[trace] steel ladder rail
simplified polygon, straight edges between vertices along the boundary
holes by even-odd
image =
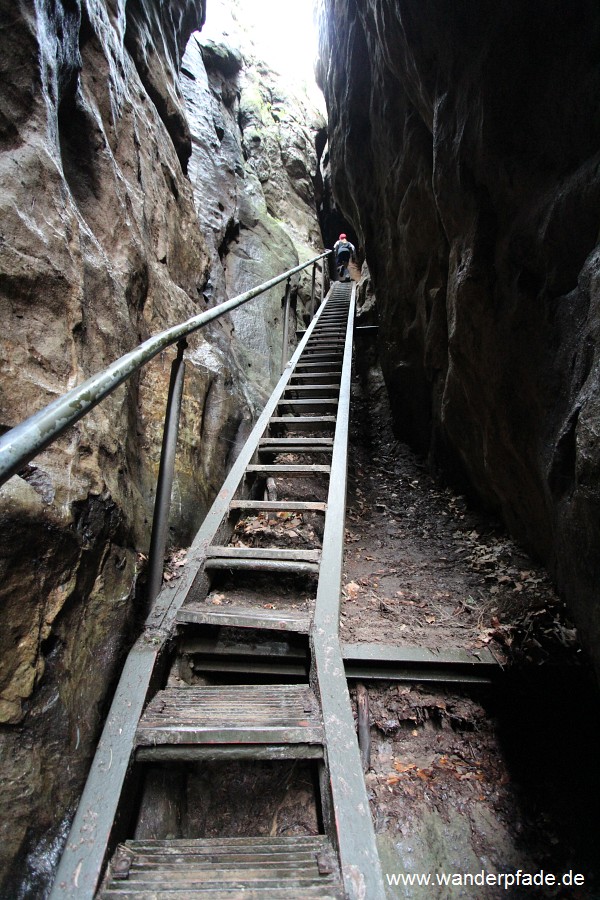
[[[161,592],[146,629],[128,658],[58,871],[51,897],[93,897],[101,874],[126,775],[132,763],[136,728],[149,690],[150,678],[178,611],[199,576],[209,548],[219,531],[270,418],[282,400],[285,390],[321,317],[328,318],[326,302],[311,324],[197,535],[189,555],[193,562],[177,586],[166,585]],[[319,580],[313,640],[314,661],[311,675],[322,703],[336,836],[345,891],[348,897],[384,898],[383,886],[360,760],[337,633],[343,545],[348,416],[355,293],[352,289],[347,319],[337,421],[333,450],[328,503],[332,504],[333,516],[326,517],[322,556],[323,578]],[[333,679],[329,664],[333,658],[337,662]],[[357,825],[357,810],[362,811],[361,821]]]
[[[311,640],[314,675],[321,705],[337,840],[343,884],[348,896],[354,900],[384,900],[385,892],[348,689],[339,637],[340,604],[344,547],[353,334],[357,287],[353,283],[345,339],[340,388],[321,561]]]

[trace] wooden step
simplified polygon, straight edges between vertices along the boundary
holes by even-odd
[[[413,683],[417,681],[465,684],[490,684],[501,673],[502,669],[488,647],[471,651],[451,648],[443,650],[434,650],[417,646],[379,644],[362,642],[341,644],[347,678],[375,680],[376,679],[402,681]]]
[[[205,896],[208,900],[260,900],[341,900],[343,893],[336,854],[325,836],[299,837],[216,838],[192,840],[144,841],[128,841],[118,847],[109,866],[105,882],[98,895],[99,900],[122,900],[129,896],[146,900],[199,900]]]
[[[278,407],[286,407],[299,408],[299,410],[305,412],[312,408],[316,409],[325,406],[334,408],[338,406],[338,399],[329,397],[321,398],[315,396],[310,398],[283,398],[278,402]]]
[[[317,332],[313,332],[313,334],[305,346],[307,347],[311,345],[324,343],[327,344],[331,343],[336,344],[344,344],[346,338],[345,333],[345,329],[342,330],[324,329]]]
[[[288,385],[285,390],[285,394],[290,393],[305,393],[312,394],[315,392],[327,392],[331,393],[336,388],[330,384],[323,383],[321,384],[299,385]],[[283,402],[286,399],[284,395]]]
[[[236,509],[263,512],[277,512],[281,511],[300,512],[325,512],[327,507],[326,502],[300,501],[291,501],[235,500],[230,503],[230,509]]]
[[[337,389],[337,385],[322,383],[317,384],[305,385],[292,384],[286,387],[283,398],[279,403],[284,403],[290,399],[296,399],[293,397],[287,395],[297,395],[297,399],[304,398],[309,399],[313,397],[326,399]]]
[[[344,329],[325,329],[313,332],[313,333],[305,346],[307,348],[313,345],[319,345],[323,344],[328,345],[344,345],[346,338]]]
[[[295,454],[300,453],[331,453],[333,444],[331,438],[329,444],[319,442],[326,439],[318,438],[274,438],[261,441],[258,450],[260,454],[264,453],[275,454],[291,453]]]
[[[305,446],[314,445],[325,448],[333,448],[333,438],[327,437],[289,437],[281,438],[265,437],[260,440],[259,446],[274,445],[285,447],[291,444],[295,444],[299,446]]]
[[[146,709],[139,723],[136,735],[136,746],[157,748],[175,745],[247,745],[322,744],[322,725],[319,705],[311,689],[303,684],[249,685],[240,684],[196,687],[170,688],[158,692]]]
[[[289,465],[283,464],[279,465],[275,464],[249,464],[246,469],[247,473],[264,474],[268,476],[278,475],[297,476],[303,476],[315,474],[329,474],[332,468],[328,465],[313,464],[305,465]]]
[[[213,546],[208,548],[205,566],[208,569],[243,569],[297,573],[315,573],[319,571],[320,557],[320,550],[293,550],[274,548],[235,547],[225,547]]]
[[[331,367],[338,369],[335,374],[341,374],[339,370],[340,365],[340,361],[334,361],[328,362],[319,360],[310,362],[300,359],[295,368],[293,373],[299,373],[305,369],[319,369]]]
[[[238,676],[237,682],[256,683],[256,676],[268,675],[286,684],[298,680],[305,684],[309,681],[310,657],[305,633],[292,632],[288,629],[294,620],[287,620],[285,629],[271,629],[266,633],[253,631],[243,636],[234,632],[230,626],[214,632],[184,630],[180,635],[179,648],[180,655],[188,659],[194,672],[203,675],[214,672],[221,681],[224,674]],[[244,749],[244,755],[256,756],[256,748]],[[307,756],[307,747],[303,746],[298,752],[300,756]],[[270,749],[266,758],[274,758]],[[319,755],[310,750],[309,756]],[[290,751],[286,749],[285,754],[290,756]],[[307,619],[311,614],[305,611]]]
[[[288,384],[288,389],[297,386],[292,383],[292,379],[295,381],[299,379],[310,382],[319,379],[324,379],[329,386],[339,384],[341,380],[341,374],[338,372],[321,372],[317,371],[301,372],[294,371]]]
[[[307,353],[311,353],[315,350],[327,350],[340,351],[344,349],[345,340],[335,341],[330,338],[320,338],[317,340],[308,342],[302,354],[303,356]]]
[[[310,628],[311,614],[307,611],[238,607],[230,605],[225,606],[214,606],[209,603],[191,602],[183,605],[179,611],[176,620],[178,624],[200,624],[221,625],[242,628],[295,632],[301,634],[307,634]]]
[[[317,415],[315,416],[273,416],[269,421],[270,426],[281,427],[285,427],[291,430],[303,430],[308,428],[313,429],[325,428],[334,429],[336,421],[336,416],[325,416]]]

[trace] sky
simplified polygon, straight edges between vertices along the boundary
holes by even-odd
[[[272,68],[277,70],[288,80],[314,84],[314,62],[317,52],[317,30],[314,21],[314,0],[235,0],[235,4],[244,23],[244,27],[252,30],[252,39],[258,53]],[[234,36],[238,27],[232,15],[232,4],[227,0],[208,0],[206,22],[202,32],[203,36],[217,40],[220,34]]]

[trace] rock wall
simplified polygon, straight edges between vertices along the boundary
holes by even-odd
[[[186,98],[180,87],[181,62],[190,34],[204,19],[203,0],[40,0],[36,3],[0,1],[0,211],[0,307],[3,325],[0,370],[0,428],[3,432],[151,335],[277,273],[319,244],[315,215],[282,225],[273,217],[293,214],[280,195],[294,181],[310,200],[314,150],[305,145],[306,162],[295,161],[293,140],[289,146],[290,182],[282,184],[279,171],[269,184],[254,172],[253,140],[245,144],[235,120],[254,122],[249,95],[262,96],[262,79],[235,66],[231,70],[192,41],[195,68],[184,75]],[[147,548],[172,352],[165,352],[0,489],[1,626],[0,631],[0,895],[43,896],[85,776],[123,655],[146,611],[138,582]],[[243,329],[237,320],[225,319],[190,338],[171,526],[173,543],[184,546],[203,517],[268,388],[263,375],[275,372],[267,348],[280,342],[269,334],[269,316]],[[251,364],[260,356],[255,384],[247,378]],[[272,303],[271,320],[280,314],[280,292]],[[198,119],[210,122],[210,133],[197,128]],[[297,133],[310,143],[311,128]]]
[[[399,432],[430,454],[431,462],[472,489],[502,516],[513,533],[550,568],[575,613],[581,638],[600,668],[600,610],[597,587],[600,574],[600,522],[599,369],[600,253],[597,210],[600,191],[600,123],[595,112],[600,94],[598,59],[600,12],[593,2],[447,4],[433,0],[322,0],[319,78],[327,100],[334,194],[361,236],[378,299],[381,358]]]
[[[281,76],[258,58],[253,45],[251,23],[244,24],[235,3],[220,3],[214,6],[226,6],[234,25],[226,35],[215,34],[216,41],[196,34],[191,38],[183,61],[182,84],[193,138],[190,174],[203,233],[210,235],[211,273],[205,292],[215,303],[246,290],[321,253],[323,243],[316,212],[316,193],[319,170],[316,145],[325,128],[325,119],[308,98],[288,87]],[[280,374],[283,286],[278,286],[251,304],[232,313],[236,334],[248,352],[243,360],[246,373],[256,385],[275,384]],[[292,280],[299,327],[308,312],[311,295],[311,268]],[[290,329],[290,345],[295,337]]]

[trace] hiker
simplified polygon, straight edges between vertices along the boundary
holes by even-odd
[[[334,250],[336,262],[336,269],[339,281],[346,281],[350,280],[350,275],[348,267],[351,258],[354,259],[356,251],[354,245],[347,240],[346,234],[342,233],[334,246]]]

